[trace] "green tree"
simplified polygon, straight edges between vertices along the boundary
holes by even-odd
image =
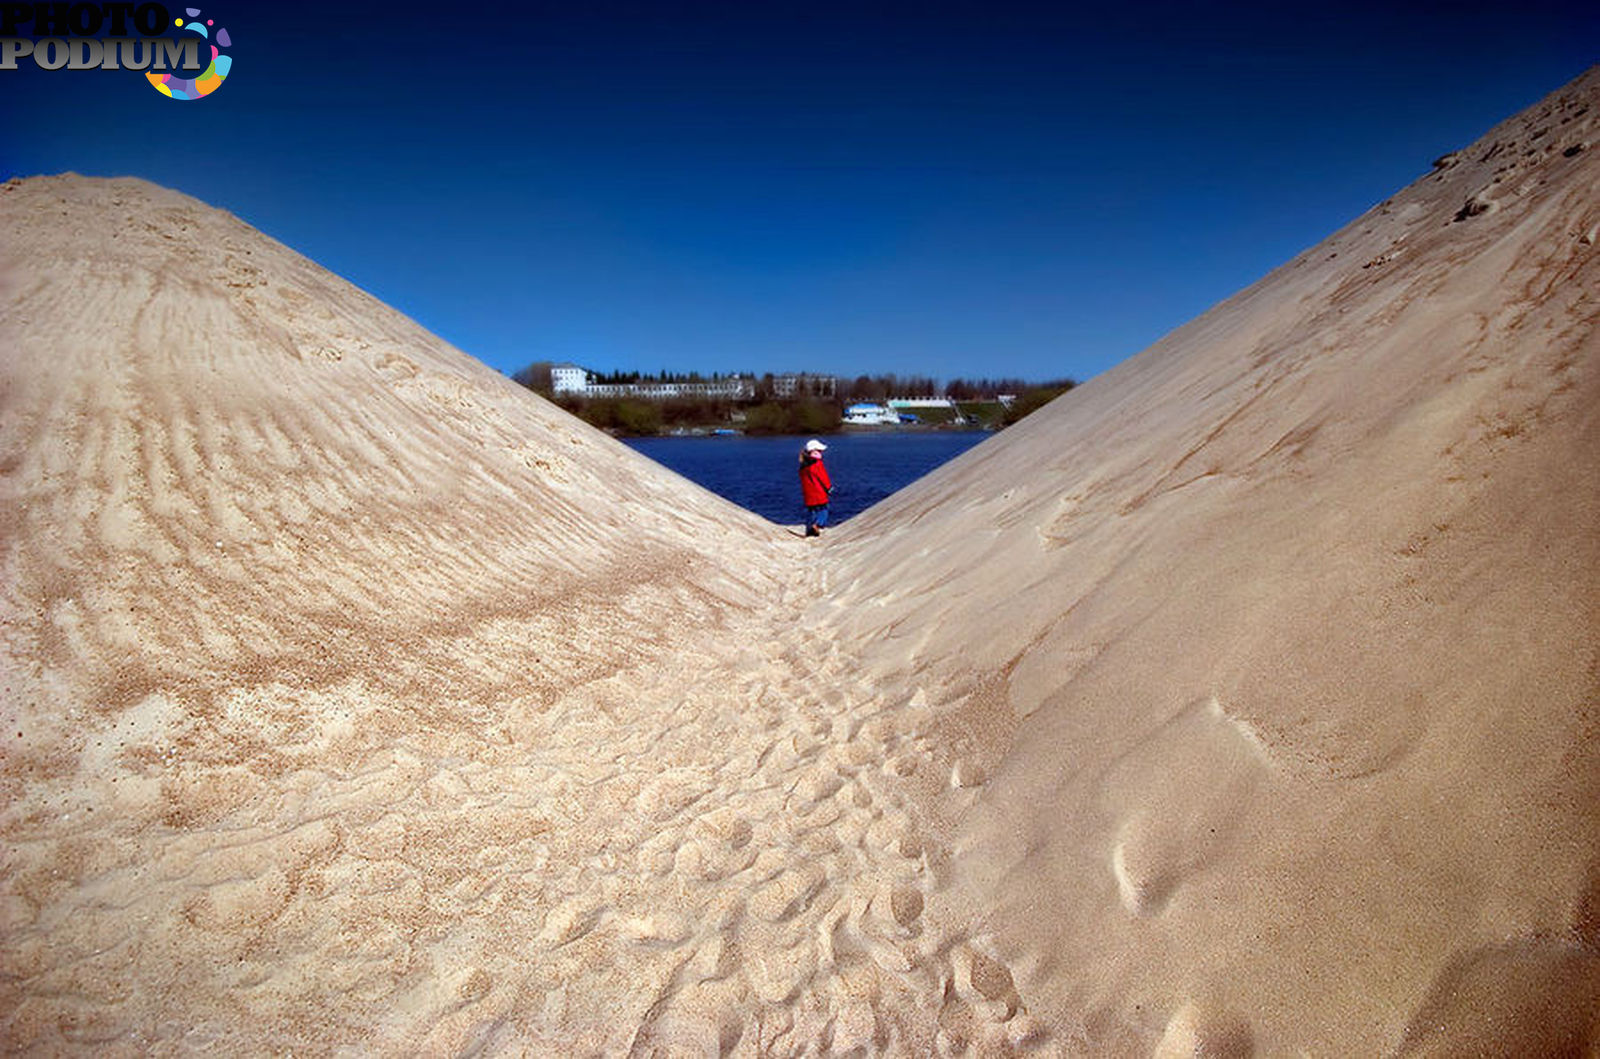
[[[838,406],[829,402],[809,400],[798,403],[793,408],[793,425],[795,432],[810,434],[833,432],[841,426],[842,417]]]
[[[745,430],[747,434],[779,434],[787,432],[789,416],[784,406],[774,401],[767,401],[748,409],[746,413]]]
[[[553,393],[552,372],[552,361],[540,361],[530,364],[517,372],[511,377],[519,384],[548,398]]]
[[[660,405],[648,401],[629,399],[621,399],[616,403],[615,418],[617,427],[625,433],[637,435],[653,435],[659,433],[662,425],[662,411]]]

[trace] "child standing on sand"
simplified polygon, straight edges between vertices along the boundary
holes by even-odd
[[[803,502],[807,509],[806,537],[819,536],[821,528],[827,524],[829,496],[833,487],[828,472],[823,463],[822,452],[827,448],[820,440],[812,438],[806,442],[800,455],[799,475]]]

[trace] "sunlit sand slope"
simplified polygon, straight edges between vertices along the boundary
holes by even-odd
[[[187,681],[295,679],[327,685],[355,675],[396,692],[425,672],[433,694],[528,693],[569,684],[596,662],[583,653],[609,649],[603,631],[569,637],[573,657],[463,656],[456,641],[495,629],[509,642],[539,640],[538,624],[590,621],[652,595],[691,616],[696,592],[747,600],[762,563],[702,564],[706,557],[752,547],[762,522],[697,490],[505,381],[353,287],[223,213],[142,182],[59,178],[9,185],[0,195],[8,269],[3,433],[10,599],[25,611],[12,635],[55,662],[71,658],[74,675],[105,710],[130,705],[150,689]]]
[[[1502,127],[1253,288],[818,543],[790,536],[659,469],[497,376],[358,290],[218,210],[141,182],[44,177],[0,187],[0,840],[0,1042],[37,1053],[935,1054],[1585,1054],[1600,1005],[1596,613],[1600,356],[1596,335],[1600,80],[1593,73]]]
[[[760,747],[749,733],[780,701],[776,648],[749,627],[799,590],[768,524],[667,473],[489,371],[373,299],[229,216],[147,183],[61,177],[9,183],[0,192],[0,238],[6,258],[0,415],[3,710],[0,1025],[9,1046],[258,1051],[354,1046],[449,1051],[479,1039],[546,1049],[627,1048],[686,959],[738,932],[705,912],[714,899],[725,916],[786,867],[827,863],[729,809],[717,817],[713,769]],[[720,889],[669,870],[706,814],[765,874]],[[749,989],[735,950],[703,955],[735,989]]]
[[[948,853],[929,838],[904,740],[925,709],[877,688],[827,627],[799,619],[828,584],[824,550],[699,490],[526,393],[334,276],[219,211],[145,183],[64,177],[10,183],[0,190],[0,243],[5,255],[0,427],[1,682],[0,1038],[7,1050],[45,1054],[650,1054],[929,1053],[975,1002],[993,1017],[997,1046],[1047,1045],[1051,1035],[963,923],[924,916]]]
[[[930,714],[906,742],[927,779],[925,809],[954,854],[929,914],[970,925],[1065,1048],[1086,1053],[1239,1054],[1594,1054],[1600,1010],[1600,623],[1600,72],[1590,71],[1216,309],[844,527],[830,556],[833,592],[811,612],[862,657],[861,673],[887,693],[924,699]],[[973,1041],[991,1032],[976,1015],[961,1025]]]

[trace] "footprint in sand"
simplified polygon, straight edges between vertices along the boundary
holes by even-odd
[[[712,789],[713,783],[709,775],[702,770],[686,768],[673,768],[665,771],[645,784],[638,795],[637,806],[647,819],[660,822],[670,819],[701,798]]]
[[[745,966],[746,974],[757,996],[767,1003],[778,1004],[787,1002],[808,982],[816,975],[819,966],[816,946],[807,941],[802,941],[785,949],[768,950],[749,959]]]
[[[843,778],[833,771],[815,770],[804,775],[796,785],[794,793],[796,800],[802,812],[833,795],[840,790],[844,782]]]
[[[953,950],[952,957],[957,991],[974,1010],[989,1021],[1003,1021],[1015,1014],[1019,1003],[1019,998],[1011,972],[1003,963],[968,944],[960,944]]]
[[[1146,916],[1158,913],[1164,906],[1181,877],[1181,864],[1168,860],[1158,851],[1150,851],[1141,841],[1142,836],[1138,824],[1124,829],[1123,836],[1112,849],[1112,870],[1123,906],[1133,915]]]
[[[1123,905],[1132,915],[1145,916],[1161,914],[1186,879],[1208,866],[1235,837],[1243,807],[1251,804],[1260,786],[1270,781],[1276,769],[1270,751],[1251,727],[1231,717],[1213,697],[1182,711],[1112,775],[1106,794],[1121,817],[1108,860]],[[1184,778],[1205,775],[1207,783],[1198,789]]]
[[[914,885],[907,883],[898,883],[891,886],[889,893],[889,905],[893,920],[903,928],[908,930],[915,926],[923,911],[924,899],[922,892]]]
[[[581,896],[566,901],[551,912],[546,921],[540,937],[548,945],[559,948],[589,933],[597,923],[603,909],[589,897]]]
[[[753,835],[753,827],[749,819],[735,810],[727,808],[719,808],[700,817],[693,826],[693,833],[734,850],[743,848],[749,844]]]
[[[822,869],[814,864],[807,863],[785,871],[757,892],[749,902],[749,912],[758,919],[771,923],[784,922],[800,912],[825,885],[828,879]]]
[[[938,1016],[940,1046],[945,1053],[1010,1054],[1016,1049],[1036,1044],[1043,1038],[1043,1028],[1035,1019],[1021,1011],[1020,999],[1010,971],[1002,962],[981,951],[967,941],[955,946],[950,955],[953,974],[947,982],[944,1001]]]
[[[743,870],[755,862],[759,850],[752,844],[753,828],[749,820],[737,812],[725,808],[716,810],[696,820],[689,830],[690,838],[676,851],[674,869],[690,877],[711,880],[724,878]]]
[[[1246,1059],[1254,1053],[1250,1027],[1243,1019],[1228,1013],[1207,1011],[1192,1003],[1183,1005],[1171,1018],[1152,1055],[1152,1059],[1184,1059],[1195,1056],[1217,1057],[1221,1059]]]

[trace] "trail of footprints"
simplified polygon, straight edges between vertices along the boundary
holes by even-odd
[[[939,883],[938,861],[906,797],[905,777],[917,769],[919,736],[892,701],[854,684],[836,648],[799,632],[787,643],[725,660],[741,673],[733,682],[697,681],[710,692],[682,689],[685,699],[641,746],[618,753],[623,770],[607,787],[635,791],[620,814],[638,834],[612,834],[590,851],[579,889],[550,910],[539,938],[553,972],[581,974],[606,959],[635,982],[658,982],[637,1022],[607,1038],[605,1049],[637,1055],[1014,1054],[1045,1043],[1040,1025],[1024,1012],[1009,969],[968,939],[938,930],[925,912]]]

